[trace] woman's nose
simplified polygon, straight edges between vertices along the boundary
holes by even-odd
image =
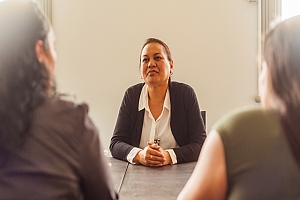
[[[148,66],[148,67],[152,67],[156,65],[156,64],[154,59],[149,59]]]

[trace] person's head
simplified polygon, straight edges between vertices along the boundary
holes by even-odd
[[[263,91],[262,96],[262,103],[266,106],[280,106],[283,111],[287,109],[287,106],[294,105],[300,106],[300,15],[289,19],[279,24],[272,30],[268,34],[265,39],[263,56],[264,60],[262,68],[261,83]]]
[[[51,26],[46,18],[42,13],[35,3],[29,0],[7,0],[0,3],[0,86],[0,122],[0,147],[4,140],[12,140],[12,138],[16,138],[28,129],[30,124],[30,115],[37,105],[39,105],[52,91],[53,74],[56,63],[56,53],[54,47],[54,42],[55,38]]]
[[[264,48],[264,58],[265,62],[262,70],[261,85],[265,89],[262,95],[263,103],[264,106],[270,106],[278,110],[278,111],[285,135],[300,168],[300,111],[299,113],[300,107],[300,16],[296,16],[282,22],[269,32],[265,39]]]
[[[173,61],[170,49],[169,48],[164,42],[158,39],[154,38],[148,38],[143,45],[141,50],[140,57],[140,67],[141,75],[147,85],[155,86],[163,84],[167,84],[169,79],[173,72]]]

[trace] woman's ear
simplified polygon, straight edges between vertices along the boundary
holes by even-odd
[[[36,43],[35,48],[36,54],[39,61],[41,63],[43,62],[44,54],[44,49],[43,42],[42,40],[38,40]]]
[[[173,74],[174,65],[174,61],[172,59],[170,62],[169,60],[170,66],[170,73]]]

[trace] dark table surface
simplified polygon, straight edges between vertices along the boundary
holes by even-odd
[[[117,191],[118,194],[122,185],[123,179],[124,179],[128,164],[128,162],[125,162],[111,157],[107,157],[107,160],[111,174],[112,180],[116,191]]]
[[[196,162],[184,163],[183,164],[169,165],[161,167],[148,167],[140,165],[133,165],[123,161],[108,157],[108,161],[111,165],[110,169],[115,187],[119,194],[120,199],[125,200],[129,200],[140,199],[144,200],[151,199],[161,199],[166,200],[171,199],[175,200],[182,189],[191,175],[196,164]]]

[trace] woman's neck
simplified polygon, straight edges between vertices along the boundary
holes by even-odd
[[[163,103],[165,98],[166,92],[168,88],[168,84],[165,84],[167,85],[156,87],[154,87],[148,86],[148,96],[149,100],[150,100],[154,103]]]

